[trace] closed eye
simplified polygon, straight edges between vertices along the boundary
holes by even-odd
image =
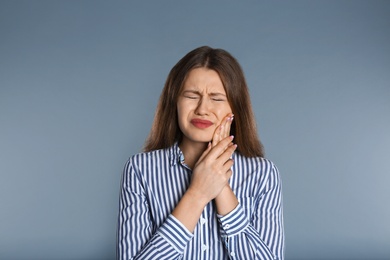
[[[216,93],[210,93],[210,97],[212,101],[214,101],[221,102],[226,101],[226,95],[218,92],[214,92]]]
[[[190,99],[198,99],[198,96],[192,96],[186,95],[183,97]]]

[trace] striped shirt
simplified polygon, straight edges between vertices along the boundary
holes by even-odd
[[[190,183],[192,170],[184,163],[184,156],[177,143],[173,147],[134,155],[127,162],[124,169],[121,185],[117,239],[117,259],[124,259],[216,259],[284,259],[284,236],[281,182],[278,170],[272,162],[263,158],[247,158],[237,152],[233,153],[234,164],[232,168],[233,174],[229,181],[231,187],[238,199],[239,205],[231,212],[224,216],[217,215],[214,201],[207,204],[204,209],[193,233],[189,232],[171,213],[187,189]]]

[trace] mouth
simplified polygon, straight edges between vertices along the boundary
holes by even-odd
[[[198,128],[203,129],[207,128],[213,125],[213,123],[211,121],[199,119],[192,119],[191,122],[191,124]]]

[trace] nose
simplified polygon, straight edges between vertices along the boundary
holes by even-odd
[[[209,111],[209,103],[205,97],[201,97],[199,100],[199,101],[195,110],[195,114],[200,115],[208,115]]]

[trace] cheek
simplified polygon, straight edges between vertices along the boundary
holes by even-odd
[[[177,113],[178,123],[181,130],[182,130],[183,126],[185,126],[187,121],[188,115],[188,110],[187,112],[186,106],[182,106],[184,105],[179,103],[177,107]]]
[[[186,107],[183,105],[179,105],[177,108],[178,117],[179,116],[183,116],[186,112]]]
[[[183,113],[182,111],[178,106],[177,111],[177,115],[178,123],[181,128],[182,125],[182,121],[183,121],[182,117],[183,119]]]
[[[232,113],[232,110],[229,105],[225,105],[227,106],[220,107],[216,112],[216,116],[217,115],[219,121],[222,122],[223,119],[227,116]]]

